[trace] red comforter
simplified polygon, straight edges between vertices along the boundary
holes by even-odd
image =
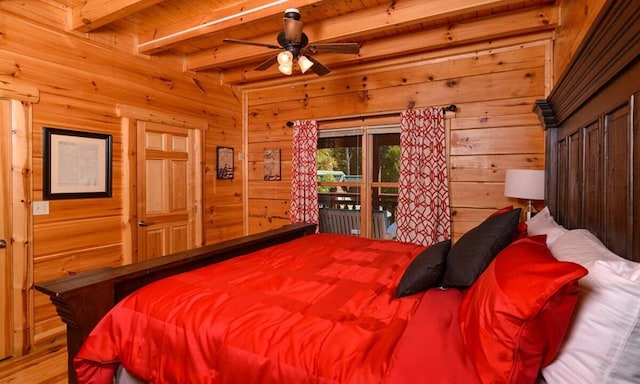
[[[435,290],[399,299],[394,298],[396,286],[405,268],[422,247],[397,242],[336,235],[317,234],[199,269],[167,278],[144,287],[117,304],[94,329],[75,358],[74,363],[80,383],[111,383],[114,370],[120,361],[131,373],[150,383],[405,383],[478,383],[477,377],[462,348],[456,311],[463,294],[456,290],[443,291]]]

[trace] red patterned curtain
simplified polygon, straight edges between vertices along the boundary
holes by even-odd
[[[450,214],[445,135],[444,114],[440,108],[433,107],[419,110],[406,110],[401,115],[400,150],[400,169],[397,214],[397,241],[408,242],[427,246],[450,238]]]
[[[317,181],[317,137],[318,125],[316,121],[295,121],[294,126],[293,143],[291,196],[290,213],[291,223],[305,222],[318,224],[318,204]]]

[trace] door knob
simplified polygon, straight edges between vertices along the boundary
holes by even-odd
[[[6,248],[7,246],[7,244],[5,240],[4,239],[0,239],[0,248]]]

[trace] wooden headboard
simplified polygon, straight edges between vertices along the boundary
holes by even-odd
[[[608,1],[575,57],[547,99],[537,101],[535,109],[546,128],[546,167],[547,183],[546,202],[557,221],[568,228],[587,228],[615,253],[629,259],[640,261],[640,211],[637,204],[640,199],[640,70],[640,3],[634,0],[618,1]]]

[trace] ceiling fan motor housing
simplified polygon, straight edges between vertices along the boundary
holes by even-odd
[[[299,53],[300,49],[305,47],[310,42],[306,34],[302,33],[301,32],[300,41],[296,43],[291,42],[286,36],[285,32],[280,32],[277,37],[277,40],[281,47],[294,53]]]

